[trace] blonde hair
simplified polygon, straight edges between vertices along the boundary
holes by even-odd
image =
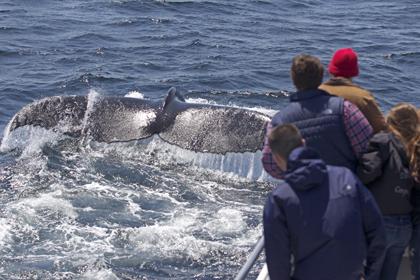
[[[419,131],[420,123],[420,118],[416,107],[410,104],[406,103],[400,103],[393,107],[388,114],[387,119],[387,123],[389,131],[396,135],[405,147],[408,156],[410,160],[410,167],[412,174],[416,179],[420,181],[420,129]]]
[[[411,153],[410,160],[410,165],[412,172],[413,177],[414,177],[417,182],[420,182],[420,135],[416,137],[413,142],[414,142]]]

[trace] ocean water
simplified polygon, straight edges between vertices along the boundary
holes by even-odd
[[[248,108],[270,114],[287,104],[287,92],[294,91],[289,75],[290,61],[295,54],[308,53],[319,56],[326,66],[335,48],[352,47],[359,53],[360,75],[355,81],[373,92],[384,112],[398,102],[410,102],[420,107],[419,77],[420,67],[420,4],[413,0],[385,1],[343,1],[295,0],[289,1],[249,0],[174,0],[164,1],[144,0],[38,1],[0,1],[0,128],[2,139],[0,162],[0,279],[233,279],[262,232],[261,220],[264,200],[273,183],[258,168],[258,154],[232,154],[225,157],[182,150],[154,138],[121,144],[105,144],[71,138],[50,130],[33,127],[22,128],[11,136],[3,133],[13,115],[25,105],[40,98],[59,95],[133,96],[151,100],[162,100],[170,87],[175,86],[192,102],[227,105]],[[255,277],[263,261],[262,256],[249,278]]]

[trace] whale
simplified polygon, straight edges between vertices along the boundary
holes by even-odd
[[[204,104],[191,103],[185,102],[184,98],[174,89],[170,89],[163,105],[162,115],[157,120],[165,122],[164,129],[160,131],[159,137],[167,142],[181,147],[185,149],[201,152],[224,154],[227,152],[255,152],[262,149],[262,145],[265,133],[265,123],[270,120],[269,116],[252,110],[241,108],[227,106]]]
[[[12,119],[9,126],[9,133],[20,127],[31,125],[62,132],[67,135],[78,137],[82,135],[88,135],[95,141],[108,143],[128,141],[146,138],[152,136],[155,132],[150,130],[150,122],[154,121],[156,115],[160,107],[160,103],[141,99],[125,97],[126,98],[114,97],[98,97],[93,103],[92,109],[88,110],[89,103],[87,96],[52,96],[36,101],[23,107]]]
[[[168,143],[192,151],[218,154],[252,152],[261,150],[265,132],[265,124],[271,118],[262,113],[248,109],[229,106],[193,103],[187,102],[177,89],[173,87],[168,90],[166,97],[163,101],[148,100],[128,97],[99,96],[90,101],[88,96],[54,96],[35,101],[25,106],[13,116],[8,127],[9,133],[21,127],[28,126],[37,126],[58,131],[73,137],[88,137],[94,141],[107,143],[131,141],[145,139],[156,135]]]

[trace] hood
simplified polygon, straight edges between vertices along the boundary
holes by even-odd
[[[310,148],[306,147],[300,147],[293,150],[289,156],[287,164],[287,170],[285,174],[284,179],[293,189],[301,191],[308,190],[317,186],[321,184],[328,177],[327,172],[327,167],[325,163],[320,157],[318,153],[314,150]]]

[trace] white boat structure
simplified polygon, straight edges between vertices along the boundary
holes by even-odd
[[[268,280],[270,279],[268,273],[267,265],[265,263],[259,274],[257,278],[257,280]]]

